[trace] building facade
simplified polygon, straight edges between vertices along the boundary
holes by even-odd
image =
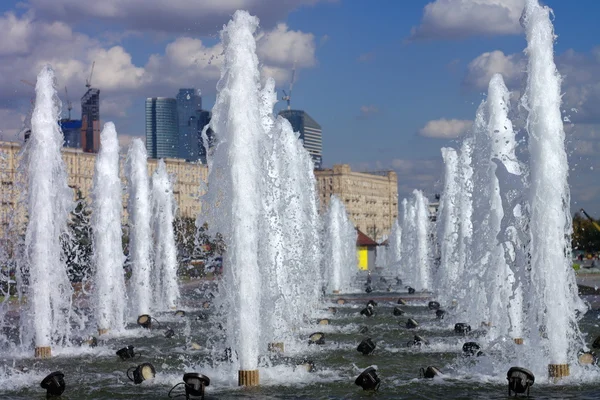
[[[200,156],[199,149],[199,114],[202,108],[202,101],[199,92],[192,88],[180,89],[176,97],[178,118],[179,140],[179,152],[178,157],[189,161],[194,161],[198,160]]]
[[[388,171],[371,173],[353,172],[348,164],[334,165],[332,169],[315,170],[319,198],[322,212],[328,208],[330,197],[334,194],[340,198],[344,204],[349,217],[358,229],[376,241],[380,240],[389,235],[394,222],[398,215],[398,187],[397,176],[394,171]]]
[[[299,132],[299,137],[302,141],[305,148],[310,154],[316,169],[321,169],[322,165],[322,127],[304,111],[300,110],[281,110],[278,114],[287,119],[295,132]]]
[[[146,127],[146,148],[149,158],[179,158],[179,129],[177,107],[177,102],[175,98],[155,97],[146,99],[145,107]]]
[[[89,88],[81,99],[82,122],[81,129],[81,147],[84,152],[93,153],[97,153],[99,149],[100,137],[100,121],[99,100],[100,90],[95,88]]]

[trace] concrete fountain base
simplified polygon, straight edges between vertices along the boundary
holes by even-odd
[[[49,346],[38,346],[40,347],[35,347],[35,353],[34,351],[35,358],[40,358],[44,359],[47,358],[51,358],[51,347]]]
[[[238,386],[259,386],[259,370],[238,370]]]

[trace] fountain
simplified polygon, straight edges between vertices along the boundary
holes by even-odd
[[[157,168],[152,177],[152,212],[154,224],[154,238],[155,242],[153,283],[153,292],[155,296],[155,309],[162,310],[175,309],[180,296],[177,278],[178,263],[173,224],[175,212],[172,184],[168,175],[164,161],[160,160]]]
[[[137,138],[132,141],[128,151],[126,165],[126,174],[128,182],[128,199],[130,255],[132,269],[131,284],[131,298],[136,309],[136,316],[151,313],[151,282],[150,278],[152,254],[151,204],[150,193],[150,184],[147,167],[147,156],[145,146],[141,139]]]
[[[532,287],[529,297],[530,306],[529,317],[532,345],[537,348],[547,364],[550,377],[557,378],[569,375],[569,362],[575,359],[575,352],[582,342],[577,326],[576,309],[586,311],[578,297],[571,261],[570,235],[572,228],[571,218],[569,213],[570,195],[567,181],[568,165],[565,149],[565,135],[560,110],[561,101],[560,84],[561,79],[553,59],[554,32],[550,17],[550,9],[539,4],[537,0],[527,0],[522,18],[527,38],[528,72],[526,89],[521,103],[529,113],[526,123],[530,161],[530,236],[529,249]]]
[[[95,267],[95,308],[98,331],[99,335],[106,334],[110,329],[119,331],[124,329],[126,300],[123,264],[125,260],[122,248],[122,231],[121,227],[122,211],[122,194],[121,181],[119,177],[119,148],[116,129],[112,122],[106,122],[100,136],[100,148],[95,165],[93,184],[91,195],[92,201],[93,261]]]
[[[26,148],[24,162],[26,167],[28,196],[27,209],[29,218],[25,238],[25,250],[22,271],[18,279],[20,298],[27,297],[27,309],[22,311],[21,326],[21,342],[27,345],[33,340],[35,347],[35,356],[42,358],[51,357],[51,345],[62,343],[68,339],[70,328],[71,296],[73,291],[67,276],[65,262],[61,255],[60,237],[66,232],[68,214],[72,207],[72,191],[67,185],[66,169],[60,153],[63,137],[57,123],[60,105],[54,84],[54,72],[50,66],[44,66],[37,77],[35,106],[32,117],[32,134]]]
[[[324,236],[325,248],[323,260],[324,280],[328,285],[328,292],[336,294],[341,293],[348,292],[350,288],[351,279],[356,275],[357,271],[356,247],[357,233],[354,227],[348,218],[345,207],[341,201],[337,196],[332,195],[330,199],[329,208],[325,217],[325,232]]]
[[[424,195],[422,191],[414,189],[413,194],[414,198],[416,237],[415,259],[414,270],[414,281],[410,282],[419,290],[427,290],[431,288],[431,266],[432,262],[431,253],[431,224],[428,199]]]

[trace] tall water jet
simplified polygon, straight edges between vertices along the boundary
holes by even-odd
[[[357,236],[356,230],[348,218],[346,210],[341,200],[337,196],[331,195],[329,208],[325,217],[325,232],[324,239],[326,246],[323,259],[323,269],[328,272],[325,275],[325,281],[328,286],[329,292],[338,293],[349,291],[351,279],[357,272],[356,244]]]
[[[91,194],[92,199],[93,262],[95,266],[95,294],[96,298],[95,309],[98,330],[99,334],[104,334],[113,329],[118,331],[124,329],[125,315],[125,290],[123,264],[125,259],[122,248],[122,230],[121,226],[122,210],[122,194],[121,181],[119,177],[119,148],[116,129],[112,122],[106,122],[100,136],[100,148],[95,165],[92,190]]]
[[[402,229],[400,223],[399,218],[395,218],[390,235],[388,240],[387,263],[394,271],[397,276],[400,274],[400,264],[402,253]]]
[[[173,185],[167,172],[164,160],[158,161],[158,166],[152,177],[152,210],[154,230],[155,249],[153,283],[153,292],[155,296],[155,307],[159,310],[175,309],[180,296],[177,278],[178,261],[174,230],[173,225],[176,205],[173,196]]]
[[[460,150],[458,154],[458,161],[457,182],[458,188],[456,208],[459,227],[458,230],[457,252],[458,276],[467,276],[468,269],[471,264],[471,251],[473,231],[472,217],[473,211],[473,169],[472,164],[473,142],[473,131],[470,131],[463,139]],[[457,299],[465,299],[470,290],[467,285],[456,285],[454,292]]]
[[[431,223],[429,211],[429,202],[421,190],[413,190],[414,199],[415,221],[415,239],[416,239],[413,280],[412,283],[417,290],[426,290],[431,288],[431,247],[430,243],[431,227]]]
[[[527,38],[528,72],[527,85],[521,102],[529,113],[525,126],[529,136],[530,170],[530,190],[531,226],[530,245],[532,293],[529,298],[532,303],[530,316],[533,345],[539,347],[548,362],[549,376],[554,377],[569,375],[569,361],[574,360],[574,348],[582,342],[577,327],[576,308],[584,307],[578,297],[574,274],[570,259],[571,251],[570,236],[572,232],[571,218],[569,213],[570,193],[567,180],[568,164],[565,149],[565,136],[560,110],[561,100],[560,87],[561,79],[553,59],[554,32],[550,17],[550,9],[539,4],[537,0],[527,0],[522,19]]]
[[[23,272],[28,273],[28,286],[20,294],[28,298],[28,309],[22,317],[21,339],[23,343],[30,343],[32,338],[35,346],[35,356],[43,358],[51,356],[51,345],[60,343],[67,339],[70,330],[69,317],[71,306],[72,287],[67,276],[65,262],[61,255],[60,237],[66,231],[68,214],[73,205],[72,199],[73,195],[72,190],[68,187],[66,169],[60,153],[63,142],[63,136],[58,126],[59,102],[54,84],[54,72],[50,66],[44,66],[37,77],[35,106],[32,118],[32,134],[26,148],[25,156],[28,190],[27,209],[29,218],[25,238],[25,256]],[[34,338],[29,336],[32,331]]]
[[[504,237],[502,230],[502,221],[505,215],[500,191],[501,187],[496,174],[497,166],[491,160],[498,158],[506,161],[512,167],[512,163],[516,162],[514,151],[515,144],[511,121],[508,117],[510,94],[500,74],[494,74],[489,83],[487,103],[489,119],[487,132],[490,145],[490,164],[488,185],[490,185],[490,209],[488,223],[490,234],[490,262],[487,273],[487,280],[488,306],[490,310],[490,322],[492,322],[488,336],[488,341],[508,334],[511,322],[515,324],[513,332],[521,331],[522,318],[518,315],[523,306],[518,293],[513,296],[513,290],[519,290],[518,286],[513,289],[516,283],[514,274],[507,262],[505,247],[499,238]],[[517,299],[517,303],[511,306],[512,298]],[[521,335],[514,339],[522,338]],[[509,310],[513,316],[509,315]]]
[[[438,298],[442,301],[447,302],[453,300],[453,290],[459,278],[459,262],[457,252],[459,227],[457,201],[458,193],[458,187],[457,183],[458,175],[458,158],[456,150],[451,148],[441,148],[442,156],[445,165],[444,174],[444,189],[440,201],[440,206],[438,212],[438,239],[440,242],[440,263],[436,272],[436,287]]]
[[[417,219],[415,199],[414,196],[409,200],[404,199],[402,203],[403,209],[403,213],[402,232],[403,236],[402,241],[402,246],[401,261],[404,273],[403,277],[408,285],[416,286],[417,273],[416,273],[418,261],[418,251],[417,224],[416,217]]]
[[[148,174],[146,149],[141,139],[135,138],[129,148],[125,167],[128,184],[129,241],[130,239],[129,253],[132,267],[131,286],[132,299],[135,305],[137,315],[149,314],[151,310],[151,294],[152,242],[150,182]]]
[[[232,19],[220,33],[224,48],[224,61],[221,71],[221,77],[217,86],[218,92],[210,125],[218,141],[209,175],[209,186],[212,192],[209,196],[209,218],[229,242],[225,256],[227,293],[230,300],[228,328],[233,334],[233,346],[237,352],[240,365],[238,384],[250,386],[258,385],[259,375],[257,370],[260,338],[260,306],[261,280],[258,262],[259,230],[261,203],[259,189],[261,182],[261,164],[260,143],[265,134],[261,119],[259,92],[259,74],[254,33],[258,26],[258,19],[243,11],[236,11]]]

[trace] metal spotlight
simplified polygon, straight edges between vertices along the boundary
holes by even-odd
[[[406,328],[409,329],[413,329],[418,327],[419,325],[415,319],[409,318],[406,323]]]
[[[600,336],[596,338],[592,344],[592,348],[600,348]]]
[[[338,313],[337,312],[337,308],[335,307],[330,307],[329,306],[328,311],[334,314]]]
[[[42,380],[40,384],[41,388],[46,389],[47,393],[46,396],[47,398],[56,396],[60,396],[65,390],[66,386],[64,379],[64,374],[60,371],[55,371],[47,376]]]
[[[484,354],[481,350],[480,352],[480,345],[475,342],[467,342],[463,344],[462,350],[464,355],[467,356],[480,356]]]
[[[357,350],[358,351],[362,353],[363,355],[367,355],[371,353],[375,350],[376,345],[375,344],[371,339],[372,338],[366,338],[358,345]]]
[[[377,376],[375,367],[369,367],[362,372],[355,380],[355,384],[359,386],[364,390],[374,390],[374,391],[378,390],[381,381],[379,377]]]
[[[402,309],[398,307],[394,307],[393,311],[393,315],[398,316],[404,315],[406,313]]]
[[[433,366],[428,366],[428,367],[420,369],[420,376],[424,378],[431,379],[432,379],[436,376],[442,375],[441,371],[437,368]]]
[[[362,315],[366,315],[364,316],[370,317],[374,315],[373,307],[371,306],[372,307],[367,307],[363,309],[360,313]]]
[[[173,398],[182,396],[181,394],[172,396],[172,393],[174,389],[183,384],[185,388],[185,394],[186,400],[189,400],[191,397],[204,399],[204,391],[206,386],[209,386],[210,380],[207,376],[197,373],[185,373],[183,377],[183,382],[181,382],[172,387],[168,394],[168,398]]]
[[[368,301],[367,306],[369,305],[373,306],[377,306],[378,304],[378,303],[371,299],[371,300]]]
[[[370,329],[366,326],[362,326],[361,328],[360,326],[359,333],[364,334],[368,332],[369,330]]]
[[[397,304],[403,305],[407,305],[407,303],[404,299],[400,298],[399,298],[397,302]]]
[[[411,287],[407,287],[407,289],[409,294],[413,294],[417,291],[415,289]]]
[[[152,318],[151,316],[147,314],[142,314],[144,315],[140,315],[137,320],[137,324],[141,326],[146,329],[151,329],[152,322]]]
[[[175,335],[175,331],[171,328],[168,328],[164,333],[164,337],[167,338],[171,338]]]
[[[153,365],[149,363],[142,363],[136,367],[132,367],[127,370],[126,374],[128,378],[136,384],[141,384],[145,380],[152,379],[156,376],[156,371]]]
[[[429,342],[421,336],[419,335],[414,335],[414,336],[413,340],[408,342],[407,345],[407,347],[420,347],[425,345],[429,345]]]
[[[438,310],[440,307],[440,303],[436,301],[430,301],[428,304],[428,308],[431,310]]]
[[[326,318],[322,319],[321,319],[316,323],[319,325],[328,325],[330,322],[330,320]]]
[[[346,302],[346,300],[342,298],[339,299],[335,302],[339,305],[344,305]]]
[[[444,319],[445,313],[447,312],[443,311],[445,310],[439,309],[437,310],[436,311],[436,318],[439,319]]]
[[[398,277],[396,277],[395,280],[396,280],[396,284],[398,285],[402,285],[402,279],[401,279]]]
[[[366,287],[365,292],[367,293],[371,293],[373,290],[371,286],[370,285]]]
[[[184,310],[176,310],[175,312],[175,316],[184,317],[186,314]]]
[[[455,333],[466,335],[467,333],[471,331],[471,326],[465,323],[457,323],[456,325],[455,323],[454,329]]]
[[[305,368],[307,372],[314,372],[315,370],[315,365],[313,361],[311,360],[305,359],[296,365],[299,367]]]
[[[597,364],[598,359],[596,354],[594,352],[581,350],[578,353],[578,360],[580,364],[585,365],[593,365]]]
[[[139,359],[140,353],[135,353],[134,350],[134,346],[130,345],[126,347],[122,348],[115,353],[122,359],[120,360],[125,360],[133,358],[137,355]]]
[[[534,384],[535,378],[532,372],[524,368],[518,367],[512,367],[507,371],[508,389],[508,395],[510,396],[513,391],[515,394],[515,396],[520,393],[527,393],[527,396],[529,396],[529,391],[530,387]]]
[[[325,344],[325,339],[324,341],[325,334],[322,332],[315,332],[309,336],[309,345],[312,344],[322,345]]]

